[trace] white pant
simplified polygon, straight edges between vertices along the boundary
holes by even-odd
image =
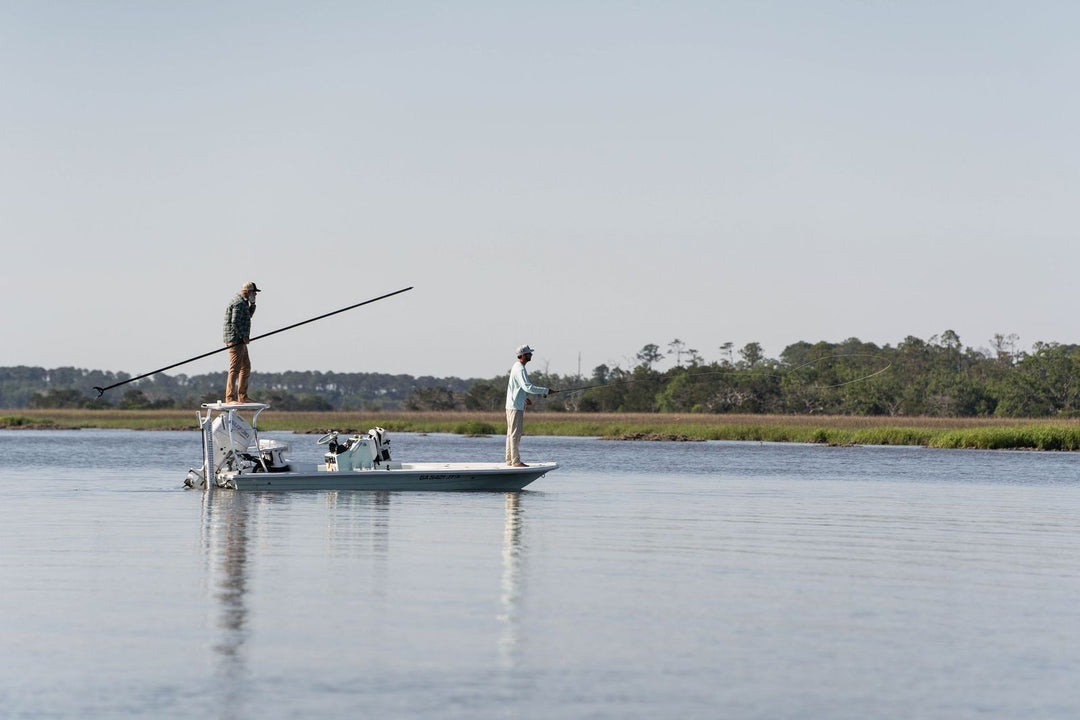
[[[523,430],[524,410],[517,410],[510,409],[506,410],[507,422],[506,449],[506,455],[505,459],[508,464],[520,462],[520,455],[519,448]]]

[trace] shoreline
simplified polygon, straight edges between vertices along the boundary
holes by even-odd
[[[809,443],[835,446],[900,445],[945,448],[1080,451],[1080,419],[920,418],[834,416],[650,414],[600,414],[531,412],[526,420],[525,434],[541,436],[586,436],[625,441],[691,441],[720,440]],[[378,426],[392,432],[447,433],[466,435],[502,435],[505,431],[505,416],[502,411],[476,412],[342,411],[336,412],[270,411],[260,417],[259,428],[269,431],[290,431],[303,434],[319,434],[332,430],[344,433],[366,432],[369,427]],[[62,408],[0,410],[0,429],[49,430],[73,429],[196,430],[197,424],[195,410],[95,410]]]

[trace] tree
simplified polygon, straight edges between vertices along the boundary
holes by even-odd
[[[577,410],[584,412],[613,412],[619,409],[627,392],[628,385],[625,381],[628,377],[628,373],[617,366],[608,370],[605,365],[599,367],[604,367],[606,371],[603,375],[602,387],[593,388],[585,391],[577,403]],[[596,371],[594,371],[594,379],[596,376]]]
[[[1037,342],[1034,347],[1034,352],[1021,360],[1003,385],[1000,403],[995,411],[1000,415],[1031,417],[1054,415],[1074,416],[1080,412],[1080,385],[1077,381],[1076,372],[1080,357],[1080,346]]]
[[[676,359],[676,366],[681,368],[681,358],[682,354],[686,353],[686,346],[684,342],[677,338],[667,344],[669,348],[667,355],[675,355]]]
[[[30,402],[30,407],[37,408],[77,408],[86,407],[90,399],[78,390],[53,388],[43,393],[35,393]]]
[[[592,380],[592,384],[599,385],[603,385],[607,383],[611,370],[605,363],[597,366],[593,369]]]
[[[430,387],[428,388],[416,388],[410,396],[405,400],[405,409],[413,411],[448,411],[456,409],[457,402],[453,392],[446,388]]]
[[[940,337],[934,336],[931,340],[931,344],[940,344],[940,346],[951,351],[959,351],[962,346],[959,336],[952,330],[945,330]]]
[[[1013,333],[1006,336],[998,333],[993,336],[991,344],[998,362],[1004,365],[1012,366],[1019,359],[1017,349],[1019,338],[1017,334]]]
[[[150,402],[143,391],[139,389],[130,389],[125,391],[121,399],[118,404],[118,407],[124,409],[145,409],[150,406]]]
[[[620,404],[617,410],[621,412],[656,412],[656,396],[662,387],[661,374],[642,364],[634,369],[625,383],[621,383],[623,393]]]
[[[706,370],[697,372],[674,367],[666,373],[656,400],[656,409],[661,412],[693,412],[698,413],[711,411],[710,401],[715,397],[717,388],[724,382],[722,376],[726,374],[715,362]]]
[[[764,358],[764,353],[761,345],[756,342],[749,342],[738,352],[742,360],[742,365],[747,368],[754,369]]]
[[[271,390],[263,394],[262,400],[276,409],[287,411],[306,411],[310,412],[329,411],[334,409],[330,402],[323,395],[307,393],[298,395],[282,390]]]
[[[640,362],[648,369],[661,360],[663,356],[660,352],[658,345],[649,343],[645,345],[636,355],[636,359]]]
[[[720,345],[719,348],[723,356],[721,362],[727,365],[733,365],[733,351],[734,343],[729,341]]]
[[[492,380],[480,381],[473,384],[465,394],[463,402],[466,409],[473,411],[493,411],[501,409],[505,406],[506,390],[506,381],[501,378]]]

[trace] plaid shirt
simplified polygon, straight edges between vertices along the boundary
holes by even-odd
[[[230,346],[250,337],[251,319],[255,311],[255,304],[249,304],[242,294],[237,294],[230,302],[225,314],[223,332],[225,344]]]

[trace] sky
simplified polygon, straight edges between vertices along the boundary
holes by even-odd
[[[1019,336],[1019,345],[1080,342],[1073,307],[1080,191],[1079,5],[1070,2],[670,1],[600,2],[142,1],[0,0],[0,366],[78,367],[140,374],[220,347],[224,308],[247,279],[262,287],[252,330],[257,335],[409,286],[405,293],[252,344],[254,371],[311,370],[489,378],[506,373],[519,343],[536,348],[532,369],[589,375],[600,364],[630,368],[642,346],[680,340],[707,362],[722,358],[721,345],[760,342],[769,358],[796,342],[859,340],[884,345],[956,331],[965,347],[987,348],[995,334]],[[170,371],[192,375],[225,369],[224,353]]]

